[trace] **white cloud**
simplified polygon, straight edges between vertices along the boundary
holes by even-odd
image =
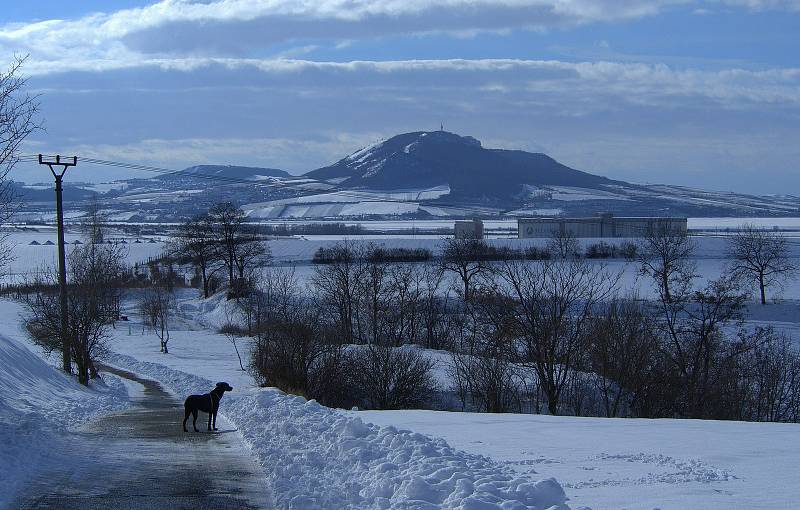
[[[754,10],[782,10],[795,11],[800,10],[800,0],[709,0],[713,3],[719,3],[736,7],[745,7]]]
[[[343,41],[388,35],[439,32],[460,34],[521,28],[542,28],[627,19],[656,14],[665,6],[686,1],[679,0],[354,0],[218,0],[203,2],[184,0],[163,0],[150,6],[89,15],[75,20],[55,20],[10,24],[0,28],[0,47],[7,52],[31,53],[34,60],[51,65],[56,71],[68,67],[64,62],[81,62],[93,69],[130,65],[148,61],[144,57],[184,56],[240,56],[279,43],[306,38],[320,38]]]
[[[197,84],[202,83],[202,76],[224,77],[224,84],[256,87],[260,84],[273,88],[334,94],[337,88],[356,89],[381,88],[399,90],[431,87],[452,90],[482,90],[488,92],[558,93],[581,98],[613,97],[640,104],[660,104],[693,98],[702,98],[734,109],[780,105],[800,105],[800,68],[780,68],[760,70],[737,68],[716,70],[676,69],[663,64],[626,63],[602,61],[592,62],[567,62],[551,60],[476,59],[324,62],[290,59],[177,58],[173,59],[147,59],[118,66],[107,61],[91,61],[87,69],[108,71],[126,69],[128,65],[189,74],[187,80]],[[35,75],[46,72],[34,62],[26,70]],[[56,77],[51,83],[64,83]],[[564,109],[571,109],[570,104],[563,104]]]
[[[800,0],[212,0],[208,1],[162,0],[149,6],[88,15],[74,20],[50,20],[27,23],[13,23],[0,27],[0,54],[22,53],[31,55],[28,72],[36,74],[54,73],[75,70],[100,71],[158,65],[165,69],[191,69],[211,59],[249,62],[247,58],[297,57],[316,48],[304,41],[330,40],[334,48],[356,40],[397,34],[446,33],[455,35],[474,34],[482,31],[503,32],[515,29],[544,29],[598,22],[611,22],[655,15],[673,6],[687,6],[706,13],[706,7],[722,4],[755,10],[773,9],[800,10]]]

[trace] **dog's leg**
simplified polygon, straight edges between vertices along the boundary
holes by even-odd
[[[185,432],[188,432],[186,428],[186,422],[191,413],[191,411],[187,408],[189,407],[185,407],[185,416],[182,424],[184,433]]]
[[[217,431],[216,422],[217,413],[216,409],[213,413],[213,422],[212,429],[213,431]]]
[[[208,426],[207,430],[210,431],[212,430],[211,424],[212,424],[213,409],[209,411],[208,418]]]
[[[199,432],[199,431],[196,426],[196,423],[198,415],[198,411],[195,409],[192,410],[193,420],[193,427],[195,432]]]

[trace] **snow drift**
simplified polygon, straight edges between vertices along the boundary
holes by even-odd
[[[519,475],[485,457],[470,454],[451,448],[445,441],[409,431],[363,423],[361,419],[267,387],[244,394],[227,396],[222,408],[226,417],[235,424],[270,476],[271,489],[279,508],[305,510],[343,508],[362,509],[542,510],[547,509],[566,509],[566,496],[561,486],[553,479],[534,481]],[[154,363],[139,361],[129,356],[114,353],[108,360],[114,364],[153,378],[180,395],[206,391],[214,382]]]
[[[20,342],[0,334],[0,432],[0,463],[3,467],[2,479],[4,488],[0,493],[0,508],[4,508],[35,469],[56,462],[68,462],[68,448],[64,447],[65,441],[64,432],[95,416],[125,407],[127,400],[127,392],[122,382],[114,378],[108,378],[108,384],[98,381],[90,388],[86,388],[49,365]]]

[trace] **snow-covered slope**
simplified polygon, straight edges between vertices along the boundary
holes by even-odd
[[[90,388],[85,388],[44,361],[31,350],[22,339],[17,325],[19,306],[3,299],[0,303],[0,324],[4,333],[0,335],[0,464],[3,489],[0,493],[0,509],[13,497],[18,487],[37,467],[54,462],[69,462],[68,453],[63,447],[63,432],[96,415],[124,408],[128,399],[124,385],[114,378],[108,378],[107,382],[95,381]]]

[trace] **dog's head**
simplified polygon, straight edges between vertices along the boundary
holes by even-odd
[[[226,382],[218,382],[215,389],[222,391],[223,393],[226,391],[231,391],[234,389]]]

